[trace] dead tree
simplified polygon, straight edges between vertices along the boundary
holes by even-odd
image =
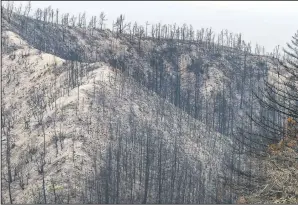
[[[70,19],[70,24],[73,28],[74,26],[75,28],[76,24],[77,17],[76,17],[73,15]]]
[[[44,201],[46,204],[46,190],[45,185],[44,172],[43,168],[46,163],[45,160],[46,153],[45,140],[45,130],[43,121],[45,110],[46,112],[46,102],[45,93],[46,89],[44,85],[43,87],[37,88],[36,87],[34,88],[32,93],[31,93],[29,101],[27,102],[31,108],[33,115],[37,120],[39,126],[40,125],[41,125],[43,136],[44,143],[43,144],[43,152],[41,156],[43,157],[42,167],[41,171],[43,176],[42,178],[43,182],[43,189]]]
[[[7,169],[7,175],[8,179],[7,180],[8,184],[8,188],[9,200],[12,205],[13,202],[11,190],[12,177],[11,164],[11,150],[12,140],[11,129],[13,128],[14,122],[13,118],[13,114],[11,111],[11,110],[4,109],[4,107],[2,104],[1,115],[1,128],[2,130],[1,141],[5,141],[6,147],[6,156],[5,154]]]
[[[117,29],[117,35],[120,34],[124,33],[125,30],[127,26],[128,25],[124,23],[125,17],[125,16],[121,14],[117,19],[116,24],[115,22],[115,26]]]
[[[7,1],[7,10],[6,8],[7,14],[7,19],[9,23],[10,21],[13,13],[14,5],[14,1]]]
[[[101,12],[99,18],[100,18],[99,23],[100,26],[100,30],[103,30],[104,22],[107,21],[106,16],[104,13],[105,12]]]

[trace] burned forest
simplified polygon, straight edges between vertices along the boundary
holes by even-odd
[[[1,203],[6,204],[55,204],[74,203],[113,204],[154,203],[158,204],[273,203],[298,203],[298,32],[289,37],[287,48],[276,47],[273,52],[266,52],[264,47],[244,41],[242,35],[225,30],[217,33],[210,28],[195,29],[191,24],[161,24],[128,22],[124,13],[114,20],[110,30],[107,26],[108,15],[100,11],[98,16],[91,16],[84,12],[76,16],[51,7],[32,9],[31,2],[19,7],[12,1],[2,2],[1,50]]]

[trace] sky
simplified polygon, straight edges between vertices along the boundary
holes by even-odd
[[[174,24],[183,25],[183,23],[190,24],[196,29],[207,28],[212,28],[217,34],[223,29],[228,29],[229,32],[236,33],[241,33],[243,38],[246,42],[250,42],[254,45],[257,43],[265,47],[267,52],[271,52],[277,45],[284,46],[290,41],[292,36],[298,31],[298,1],[205,1],[72,1],[31,1],[33,10],[50,6],[55,9],[59,8],[60,12],[78,15],[80,13],[86,12],[88,18],[94,15],[99,16],[100,12],[104,11],[108,19],[106,27],[111,27],[112,23],[120,14],[124,14],[127,21],[136,22],[145,25],[147,20],[150,24],[155,24],[160,22],[164,24]],[[16,0],[15,5],[19,6],[21,3],[23,7],[28,3],[25,1],[17,2]]]

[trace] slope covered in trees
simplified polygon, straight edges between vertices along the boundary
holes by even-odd
[[[64,60],[46,53],[41,53],[24,42],[15,34],[7,31],[8,44],[21,41],[14,53],[3,54],[3,65],[4,87],[2,91],[4,96],[3,111],[3,119],[5,130],[3,138],[5,147],[11,154],[3,156],[4,161],[11,160],[10,167],[4,163],[2,171],[5,178],[12,174],[12,180],[2,184],[11,186],[11,194],[15,203],[30,202],[44,202],[43,189],[43,176],[45,179],[46,199],[48,203],[85,202],[113,203],[117,202],[157,202],[164,203],[172,201],[185,202],[179,196],[186,196],[185,189],[192,191],[200,189],[196,194],[203,194],[213,186],[209,183],[217,177],[219,167],[223,166],[223,159],[228,152],[230,142],[221,135],[209,130],[200,122],[136,82],[131,78],[112,71],[111,67],[103,63],[83,64],[80,84],[72,89],[68,87],[67,72],[68,66]],[[184,200],[203,202],[197,200],[213,200],[210,195],[202,196],[195,195]],[[56,186],[64,189],[53,193]],[[197,183],[182,180],[188,179]],[[101,184],[97,188],[94,183]],[[9,193],[4,192],[4,198]],[[87,185],[91,187],[86,190]]]
[[[2,8],[2,63],[2,133],[2,201],[8,203],[234,203],[239,195],[249,195],[267,180],[260,158],[269,144],[278,142],[284,135],[284,119],[290,116],[297,117],[293,97],[296,91],[290,82],[294,82],[287,72],[295,76],[295,71],[288,69],[282,71],[290,91],[280,97],[263,95],[271,88],[270,83],[276,77],[280,80],[281,71],[276,74],[275,70],[282,61],[260,54],[261,49],[258,45],[253,55],[251,45],[244,42],[240,36],[223,31],[216,37],[211,29],[194,30],[192,26],[162,25],[141,25],[126,23],[123,14],[116,20],[112,31],[104,28],[105,16],[102,12],[98,19],[93,16],[88,25],[86,13],[71,17],[51,8],[39,9],[33,15],[29,3],[25,9],[12,9],[14,5],[8,4],[6,8]],[[279,108],[285,101],[289,102],[288,112]],[[277,104],[281,97],[290,98]],[[295,66],[295,61],[289,61]]]
[[[69,61],[76,61],[88,63],[102,61],[127,74],[149,89],[155,92],[195,118],[209,125],[215,130],[223,134],[231,136],[237,131],[237,121],[242,121],[245,126],[251,122],[245,115],[249,111],[251,116],[258,107],[252,94],[252,90],[257,87],[266,76],[270,66],[268,57],[252,54],[251,45],[241,40],[241,35],[233,35],[227,31],[223,31],[216,37],[212,29],[202,29],[195,32],[191,26],[161,25],[144,26],[135,24],[126,23],[124,17],[120,16],[114,26],[115,31],[103,30],[92,17],[88,25],[86,14],[80,15],[77,22],[67,14],[61,14],[57,11],[55,20],[53,10],[48,9],[35,11],[34,18],[15,15],[15,18],[10,18],[9,23],[4,20],[4,27],[18,34],[36,48],[45,52],[53,54]],[[74,86],[77,79],[71,78],[71,82]],[[256,54],[260,54],[260,49],[257,45]],[[71,24],[68,18],[73,19]],[[249,129],[254,129],[252,124]]]

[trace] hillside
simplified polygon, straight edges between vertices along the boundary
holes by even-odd
[[[230,47],[222,44],[216,44],[203,35],[198,40],[147,36],[137,27],[135,34],[123,33],[96,28],[78,27],[56,24],[51,21],[14,14],[8,19],[4,9],[2,20],[2,122],[3,126],[2,147],[2,203],[10,203],[10,192],[13,203],[52,203],[235,203],[240,194],[245,196],[267,179],[255,167],[261,167],[263,161],[252,159],[250,154],[266,148],[268,144],[279,140],[278,135],[265,140],[257,135],[248,137],[240,133],[265,131],[252,124],[252,115],[271,117],[268,110],[261,108],[257,100],[253,95],[253,91],[263,87],[263,79],[268,79],[268,72],[274,63],[269,57],[252,54],[248,45],[242,42],[237,46],[237,38],[229,38]]]
[[[251,121],[244,115],[252,109],[257,113],[258,107],[256,100],[251,96],[252,90],[262,87],[262,79],[267,78],[267,73],[271,66],[270,59],[265,56],[251,54],[251,46],[240,40],[241,44],[234,48],[228,47],[223,44],[216,44],[208,40],[208,31],[199,33],[200,37],[196,40],[184,40],[173,37],[150,37],[144,34],[139,36],[143,28],[136,26],[134,34],[124,33],[120,35],[109,30],[103,30],[84,27],[75,27],[51,23],[16,15],[9,23],[4,19],[3,24],[5,29],[11,30],[19,35],[35,48],[47,53],[52,54],[68,61],[77,61],[86,63],[103,62],[131,76],[137,81],[163,98],[167,99],[172,103],[195,118],[211,126],[215,130],[225,135],[231,136],[237,129],[237,121],[243,121],[245,125]],[[238,35],[228,37],[226,41],[232,46],[237,45]]]
[[[127,160],[131,157],[142,157],[137,149],[146,145],[141,133],[149,129],[153,139],[158,138],[150,147],[150,153],[159,153],[154,143],[162,143],[161,151],[167,153],[168,157],[163,156],[163,171],[166,175],[172,173],[166,169],[168,161],[172,159],[173,148],[177,154],[177,166],[182,165],[194,171],[191,176],[196,178],[201,175],[211,174],[211,177],[215,177],[216,166],[221,166],[223,154],[229,150],[228,141],[222,136],[213,132],[208,132],[203,124],[188,115],[150,91],[137,84],[134,80],[119,73],[116,75],[112,68],[104,63],[94,63],[86,65],[86,69],[80,81],[80,86],[68,91],[65,85],[67,76],[64,65],[65,60],[47,53],[40,52],[30,46],[16,34],[12,32],[6,32],[9,47],[15,47],[13,59],[10,52],[3,55],[4,94],[3,99],[7,118],[11,117],[13,126],[10,131],[14,144],[11,155],[11,165],[19,170],[13,180],[12,187],[15,197],[15,203],[30,203],[32,199],[37,200],[32,194],[38,195],[33,190],[40,190],[41,177],[38,173],[40,156],[43,145],[43,133],[42,126],[44,126],[46,149],[46,164],[44,168],[47,186],[51,187],[51,179],[59,186],[74,188],[66,181],[74,182],[77,176],[92,177],[84,172],[90,171],[94,172],[93,163],[97,163],[98,172],[102,172],[100,167],[105,167],[99,156],[105,157],[107,149],[115,149],[116,153],[119,140],[127,143],[123,149],[123,158]],[[34,114],[34,96],[43,97],[47,105],[43,113]],[[41,114],[45,123],[41,126],[36,119]],[[132,149],[137,153],[127,156],[127,151]],[[132,169],[138,165],[124,165]],[[22,191],[19,183],[24,183]],[[212,145],[213,149],[204,149]],[[151,169],[155,172],[155,163]],[[207,181],[204,187],[208,191]],[[153,202],[153,196],[147,200]],[[48,200],[54,202],[50,196]],[[5,174],[5,165],[2,170]],[[96,162],[92,161],[96,156]],[[59,74],[55,74],[59,70]]]

